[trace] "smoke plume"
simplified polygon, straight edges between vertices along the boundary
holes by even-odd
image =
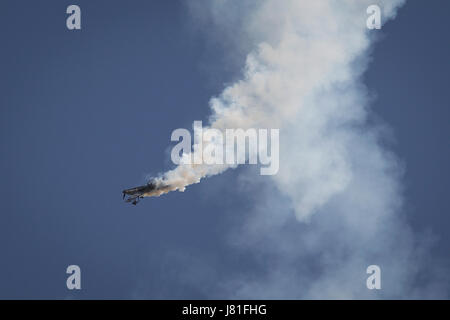
[[[303,219],[328,202],[333,196],[342,192],[351,184],[355,168],[350,159],[354,148],[351,143],[358,143],[362,128],[367,117],[367,104],[364,91],[359,82],[359,78],[364,68],[364,58],[371,43],[366,21],[368,17],[366,10],[372,1],[301,1],[297,0],[277,1],[245,1],[239,6],[228,1],[217,1],[207,5],[194,2],[192,6],[197,15],[209,15],[224,33],[232,31],[243,36],[253,47],[247,56],[242,79],[226,87],[220,95],[211,99],[210,127],[221,130],[228,128],[280,128],[282,133],[281,141],[280,172],[274,179],[279,188],[291,197],[298,218]],[[157,196],[173,190],[184,191],[188,185],[200,182],[202,178],[220,173],[231,167],[226,165],[183,164],[155,179],[162,187],[146,195]],[[393,18],[398,7],[403,4],[404,0],[379,1],[383,21]],[[231,17],[241,16],[241,30],[232,30]],[[372,131],[365,134],[368,139],[372,136],[371,148],[382,154]],[[186,159],[204,150],[197,145],[193,145],[193,154],[183,154]],[[302,194],[297,194],[294,184],[302,187]],[[240,39],[233,42],[239,45]]]
[[[211,99],[210,128],[280,128],[280,171],[273,177],[261,176],[251,169],[241,171],[236,194],[246,199],[246,209],[231,209],[228,216],[236,218],[236,223],[226,229],[233,256],[227,261],[219,251],[215,260],[207,254],[193,254],[189,248],[163,258],[166,265],[171,265],[171,280],[189,287],[195,287],[201,298],[279,299],[318,298],[425,298],[445,296],[445,281],[439,280],[443,270],[432,269],[428,252],[430,237],[413,232],[404,213],[401,181],[403,169],[396,157],[383,144],[385,132],[380,124],[368,124],[370,114],[368,93],[360,79],[368,64],[373,35],[383,31],[366,28],[367,7],[374,2],[370,0],[291,0],[231,1],[189,1],[189,7],[195,20],[214,43],[227,50],[226,56],[238,56],[245,51],[246,61],[241,78],[225,88],[221,94]],[[157,180],[171,186],[159,193],[180,190],[208,176],[223,172],[229,166],[180,165]],[[382,23],[394,18],[404,0],[378,0]],[[373,264],[380,266],[382,274],[381,290],[368,290],[366,286],[366,268]],[[232,263],[240,252],[238,264],[229,268],[222,265]]]

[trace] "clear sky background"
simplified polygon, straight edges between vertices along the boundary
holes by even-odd
[[[220,93],[224,85],[233,79],[238,71],[230,66],[243,63],[243,56],[227,56],[227,51],[194,27],[184,5],[177,1],[75,1],[82,9],[82,31],[68,31],[65,25],[67,1],[17,1],[0,2],[0,251],[0,298],[198,298],[221,297],[203,289],[233,273],[239,274],[251,270],[257,279],[259,262],[246,252],[236,250],[227,242],[228,230],[240,222],[240,212],[248,205],[247,195],[234,189],[241,169],[230,171],[190,187],[183,193],[175,192],[159,198],[144,199],[137,207],[123,203],[121,193],[123,189],[145,183],[147,174],[156,174],[172,167],[169,161],[170,133],[177,128],[190,128],[193,120],[207,120],[209,98]],[[450,240],[449,168],[450,44],[448,40],[448,16],[450,2],[441,0],[422,1],[410,0],[399,12],[397,18],[383,27],[364,81],[375,98],[371,106],[377,116],[392,129],[390,146],[404,163],[405,213],[415,233],[430,232],[435,239],[428,264],[438,264],[448,271]],[[80,265],[82,272],[82,291],[69,291],[66,287],[66,267],[71,264]],[[444,283],[448,296],[450,284]]]

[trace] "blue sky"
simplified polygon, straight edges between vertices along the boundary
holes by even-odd
[[[250,174],[244,169],[231,170],[190,187],[184,193],[174,192],[159,198],[145,199],[136,207],[122,203],[122,189],[144,183],[147,174],[157,174],[172,167],[169,157],[170,135],[175,128],[190,128],[193,120],[206,120],[210,113],[208,101],[238,76],[246,55],[215,39],[192,19],[185,4],[178,1],[115,1],[76,1],[82,11],[82,31],[68,31],[65,26],[65,8],[72,3],[62,1],[5,1],[0,4],[0,110],[1,114],[0,247],[0,298],[229,298],[233,283],[249,277],[254,283],[265,282],[268,265],[277,264],[277,254],[262,251],[257,247],[238,247],[233,242],[251,212],[255,213],[254,190],[241,182]],[[424,253],[408,261],[423,266],[412,281],[419,297],[449,297],[450,283],[434,279],[435,274],[448,269],[450,206],[445,192],[449,189],[449,153],[448,149],[450,93],[448,89],[450,45],[448,41],[446,15],[450,7],[447,1],[408,1],[399,11],[397,17],[384,26],[371,54],[371,62],[362,79],[372,97],[370,121],[388,127],[383,144],[397,155],[404,170],[401,180],[404,203],[401,214],[411,229],[412,244],[432,241]],[[66,267],[71,264],[80,265],[82,272],[82,291],[69,291],[66,287]],[[311,260],[302,259],[301,272],[308,273],[308,282],[320,276],[321,270],[314,267],[314,253],[307,253]],[[388,284],[386,297],[409,297],[410,288],[390,294]],[[334,238],[331,234],[318,254],[324,254]],[[308,224],[300,224],[297,232],[307,232]],[[437,289],[430,282],[440,282]],[[274,205],[271,212],[281,210]]]

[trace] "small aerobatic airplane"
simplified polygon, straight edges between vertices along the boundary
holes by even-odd
[[[157,185],[153,181],[149,181],[146,185],[128,189],[122,191],[123,193],[123,199],[127,202],[131,202],[134,206],[138,203],[140,199],[144,197],[144,194],[152,191],[156,189]],[[124,197],[128,196],[126,199]]]

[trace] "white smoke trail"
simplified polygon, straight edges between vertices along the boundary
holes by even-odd
[[[211,99],[210,127],[219,129],[232,128],[281,128],[285,133],[280,146],[288,151],[281,158],[281,171],[276,180],[279,186],[289,194],[292,181],[308,186],[300,197],[292,195],[298,218],[306,217],[336,194],[342,191],[351,180],[351,169],[346,158],[349,151],[348,146],[326,132],[331,120],[335,125],[344,126],[364,121],[366,113],[364,103],[354,89],[361,71],[355,68],[354,62],[368,49],[370,41],[366,24],[367,15],[366,10],[372,1],[353,0],[339,1],[329,0],[311,1],[288,0],[284,1],[265,0],[256,2],[246,16],[246,34],[257,43],[256,48],[248,54],[242,79],[224,89],[220,96]],[[196,165],[182,164],[156,180],[165,186],[146,195],[153,196],[176,190],[184,191],[187,185],[199,182],[204,177],[221,173],[230,167],[225,165]],[[241,14],[230,1],[213,1],[210,8],[213,13]],[[378,1],[382,8],[383,21],[393,17],[403,0]],[[292,146],[298,145],[303,154],[292,152]],[[317,139],[319,134],[329,138]],[[194,153],[202,151],[194,146]],[[216,14],[219,19],[228,16]]]

